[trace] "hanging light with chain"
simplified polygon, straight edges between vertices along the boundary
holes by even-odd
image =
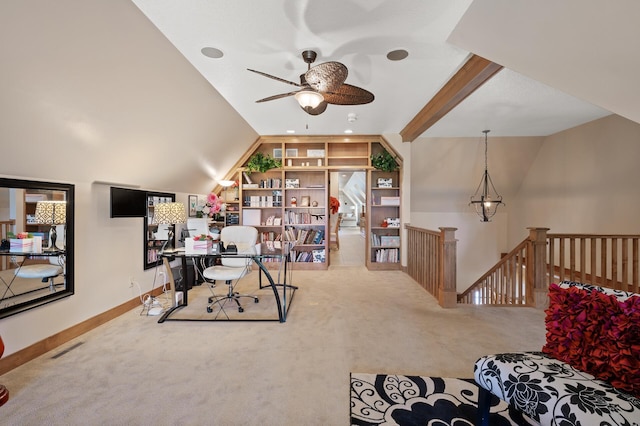
[[[501,205],[505,205],[502,201],[502,197],[497,192],[490,177],[488,170],[488,145],[487,136],[490,130],[484,130],[483,132],[485,136],[485,167],[483,175],[479,185],[471,199],[469,205],[473,205],[482,222],[489,222],[492,217],[496,214],[497,208]]]

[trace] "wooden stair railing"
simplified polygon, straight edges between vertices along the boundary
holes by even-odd
[[[547,276],[548,283],[568,280],[639,293],[640,275],[639,265],[640,249],[640,235],[582,234],[550,234],[548,236]]]
[[[440,306],[448,308],[455,307],[457,295],[456,286],[456,247],[455,232],[458,228],[442,228],[438,231],[429,230],[408,225],[404,226],[407,231],[407,273],[427,291],[433,295],[439,302]]]
[[[533,292],[531,288],[527,288],[526,269],[525,260],[531,257],[531,245],[528,238],[524,240],[483,275],[466,290],[458,296],[458,303],[490,305],[511,305],[530,306],[533,302]]]
[[[535,306],[541,308],[546,305],[548,284],[568,280],[638,293],[640,289],[640,235],[558,234],[547,233],[548,228],[529,228],[530,235],[466,290],[458,296],[458,303],[518,306]]]

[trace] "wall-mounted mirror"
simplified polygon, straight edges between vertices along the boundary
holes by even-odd
[[[74,294],[74,185],[57,183],[0,178],[0,235],[2,242],[0,249],[0,319]]]

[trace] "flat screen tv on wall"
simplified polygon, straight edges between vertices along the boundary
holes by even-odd
[[[125,188],[111,187],[111,204],[110,215],[112,218],[137,217],[145,217],[147,209],[147,192],[145,191]]]

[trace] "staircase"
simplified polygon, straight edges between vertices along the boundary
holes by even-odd
[[[407,233],[407,273],[438,300],[443,307],[453,307],[457,304],[504,306],[531,306],[545,308],[549,283],[569,280],[637,293],[640,289],[640,235],[570,234],[548,233],[549,228],[529,228],[529,236],[520,243],[462,293],[456,294],[456,249],[455,228],[442,228],[438,231],[427,230],[406,225]]]

